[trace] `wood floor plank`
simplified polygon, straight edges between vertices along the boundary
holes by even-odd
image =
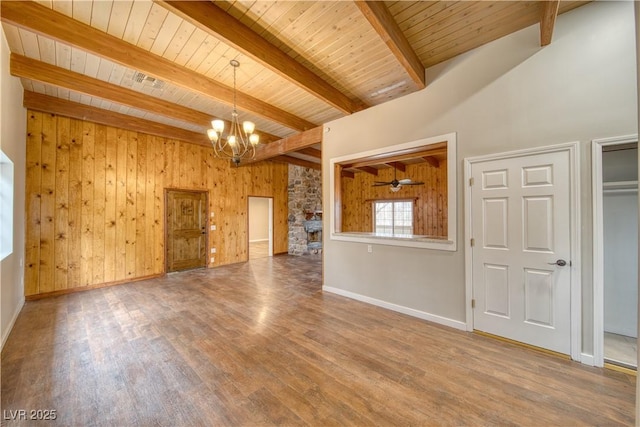
[[[56,409],[57,421],[37,425],[111,426],[116,425],[199,425],[232,426],[277,425],[361,426],[422,425],[633,425],[636,377],[613,371],[590,367],[483,336],[463,332],[321,291],[321,256],[272,256],[222,267],[173,273],[161,278],[27,302],[2,352],[2,410]],[[34,425],[30,420],[3,420],[3,426]]]

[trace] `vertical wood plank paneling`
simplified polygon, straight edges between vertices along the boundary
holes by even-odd
[[[156,231],[154,203],[155,189],[155,166],[156,144],[155,138],[147,134],[146,139],[146,146],[145,173],[146,179],[144,189],[145,202],[144,241],[144,245],[141,245],[144,253],[144,275],[147,276],[156,273],[154,262],[154,253],[152,249],[154,246],[154,236]]]
[[[247,195],[274,197],[274,253],[286,252],[288,247],[287,201],[288,169],[286,164],[266,162],[247,167],[231,167],[230,162],[215,158],[210,148],[42,113],[28,111],[27,162],[25,295],[33,295],[79,287],[106,284],[165,272],[164,192],[167,187],[209,191],[209,210],[213,213],[217,230],[209,232],[209,246],[218,249],[212,267],[247,260]]]
[[[154,221],[156,228],[156,232],[154,236],[154,268],[157,273],[165,271],[164,245],[165,238],[164,215],[164,188],[168,186],[167,173],[165,158],[167,151],[167,145],[168,141],[158,137],[154,137],[156,149],[155,164],[156,175],[155,176],[154,199]]]
[[[81,285],[81,263],[82,253],[81,248],[82,226],[82,178],[83,166],[82,157],[83,149],[82,145],[83,141],[83,125],[81,121],[76,120],[72,120],[70,130],[69,173],[69,232],[68,267],[69,271],[68,278],[68,288],[74,288]]]
[[[127,214],[127,153],[128,147],[127,132],[118,128],[116,140],[117,148],[116,173],[116,237],[115,244],[113,249],[115,253],[115,275],[114,280],[119,281],[123,280],[126,276],[126,246]]]
[[[82,154],[82,219],[80,283],[81,286],[87,286],[93,283],[93,250],[94,216],[93,212],[94,206],[94,178],[95,180],[94,150],[95,125],[89,122],[82,122],[83,127]]]
[[[66,289],[68,280],[68,232],[69,212],[68,208],[69,204],[69,175],[70,119],[65,117],[57,117],[56,156],[55,169],[56,173],[55,208],[55,215],[54,226],[55,230],[54,249],[55,270],[54,281],[54,290]]]
[[[104,153],[105,158],[104,169],[105,178],[104,187],[104,222],[101,226],[104,234],[104,248],[105,252],[104,263],[104,281],[108,283],[114,281],[116,277],[116,263],[123,261],[116,258],[116,227],[118,215],[118,210],[116,204],[116,197],[118,185],[118,177],[117,173],[118,163],[118,152],[117,133],[115,128],[105,128],[106,141],[106,145]]]
[[[144,251],[146,240],[146,192],[147,180],[146,169],[147,147],[147,134],[138,134],[137,155],[136,190],[136,202],[135,207],[136,211],[135,250],[135,266],[134,273],[145,272],[145,251]]]
[[[49,114],[43,114],[41,157],[41,165],[42,169],[41,180],[41,199],[40,260],[40,281],[39,292],[54,292],[55,262],[54,244],[55,238],[55,208],[56,202],[55,197],[56,143],[56,116]]]
[[[274,222],[273,249],[274,254],[287,253],[288,249],[288,164],[271,162],[271,168],[273,175],[273,187],[271,193],[273,197]]]
[[[114,279],[106,273],[110,272],[107,265],[113,264],[112,247],[107,239],[109,231],[113,226],[113,210],[108,210],[113,199],[108,193],[115,184],[115,180],[112,172],[115,165],[113,158],[109,158],[109,151],[114,140],[115,130],[102,125],[96,125],[95,129],[94,150],[94,169],[95,167],[93,208],[94,216],[93,249],[93,280],[92,284],[108,282]]]
[[[446,161],[442,161],[438,167],[425,163],[407,165],[406,171],[402,177],[398,174],[398,179],[407,176],[417,181],[425,182],[424,186],[404,186],[398,193],[392,193],[387,186],[373,187],[373,181],[390,181],[394,178],[392,168],[379,169],[377,176],[363,172],[356,173],[354,178],[343,177],[341,181],[343,200],[342,219],[343,231],[366,232],[373,232],[373,200],[415,199],[414,210],[414,234],[425,235],[436,238],[446,238],[447,230],[446,203],[447,198],[446,187]]]
[[[125,278],[131,278],[135,277],[136,265],[136,241],[137,219],[136,199],[137,193],[137,148],[138,142],[137,133],[133,132],[127,132],[127,162],[126,185],[126,215],[125,238]]]
[[[41,205],[41,177],[42,173],[41,160],[41,152],[43,125],[43,113],[29,111],[27,125],[28,129],[27,136],[26,163],[26,218],[25,225],[26,229],[25,244],[25,295],[33,295],[39,293],[40,277],[40,251]]]

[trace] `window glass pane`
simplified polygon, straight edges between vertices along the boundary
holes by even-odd
[[[380,234],[413,234],[413,202],[409,201],[383,201],[374,203],[374,232]]]

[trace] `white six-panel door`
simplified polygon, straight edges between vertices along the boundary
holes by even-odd
[[[571,354],[571,202],[570,154],[567,150],[472,163],[471,169],[471,225],[473,241],[472,252],[472,286],[475,305],[473,312],[474,329],[566,354]]]

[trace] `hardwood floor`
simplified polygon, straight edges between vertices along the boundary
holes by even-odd
[[[249,260],[260,258],[267,257],[269,256],[269,241],[260,241],[256,242],[249,242]]]
[[[27,302],[2,353],[2,402],[3,418],[17,410],[55,409],[58,419],[51,423],[39,421],[37,425],[79,426],[224,425],[243,426],[266,425],[347,425],[370,426],[415,425],[522,425],[530,426],[603,425],[633,425],[635,378],[622,373],[590,367],[470,333],[458,331],[321,291],[321,256],[278,256],[212,269],[175,273],[162,278]],[[7,426],[36,424],[32,421],[4,420]]]

